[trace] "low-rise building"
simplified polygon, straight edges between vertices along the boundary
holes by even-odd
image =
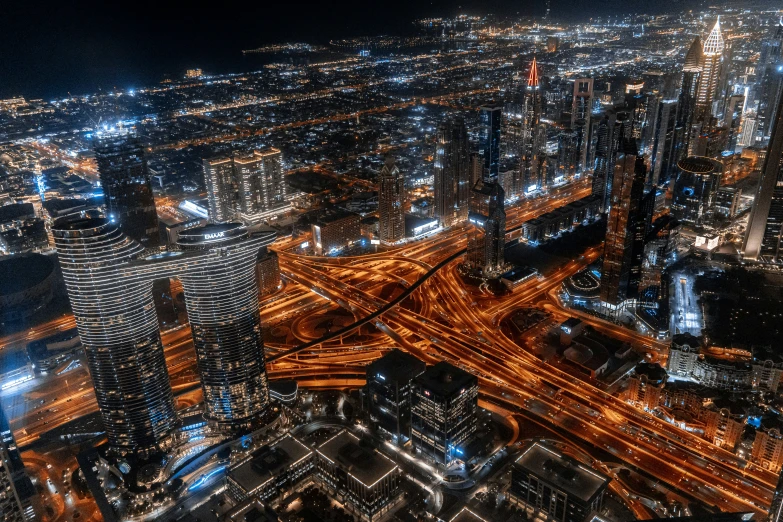
[[[333,210],[321,216],[311,227],[314,244],[314,248],[317,255],[323,255],[338,251],[352,244],[361,238],[360,215],[350,212],[337,210]]]
[[[319,477],[328,489],[330,495],[339,502],[347,502],[355,506],[365,520],[371,522],[389,510],[398,496],[401,470],[392,460],[364,443],[357,437],[346,430],[342,430],[317,448],[317,468]]]
[[[256,270],[260,294],[262,297],[270,295],[279,289],[281,284],[279,262],[277,253],[266,248],[262,248],[259,252],[256,265]]]

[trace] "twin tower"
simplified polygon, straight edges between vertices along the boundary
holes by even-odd
[[[118,453],[146,453],[165,447],[178,422],[152,292],[153,280],[176,277],[182,282],[208,419],[221,427],[233,429],[247,428],[266,413],[269,401],[259,311],[258,287],[255,268],[259,251],[276,239],[273,231],[255,232],[237,223],[213,224],[180,232],[178,243],[179,250],[148,256],[140,244],[124,235],[115,224],[106,219],[83,219],[54,225],[53,233],[65,282],[81,339],[85,347],[96,396],[111,448]]]

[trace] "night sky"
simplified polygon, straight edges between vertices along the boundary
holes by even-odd
[[[104,2],[60,2],[42,10],[37,2],[6,2],[3,8],[0,35],[0,98],[18,95],[51,99],[71,93],[80,94],[113,87],[128,88],[157,83],[167,73],[179,77],[187,67],[201,67],[208,72],[243,71],[240,50],[269,43],[302,41],[320,44],[332,38],[411,32],[411,20],[424,16],[450,16],[462,13],[482,15],[486,13],[544,15],[544,0],[468,0],[461,2],[404,0],[376,2],[370,1],[310,2],[282,1],[274,3],[262,0],[252,2],[214,1],[202,9],[203,2],[177,2],[185,7],[165,7],[163,2],[125,0]],[[553,12],[572,18],[640,11],[651,4],[640,0],[551,0]],[[662,4],[678,10],[682,4],[676,0],[668,0]]]

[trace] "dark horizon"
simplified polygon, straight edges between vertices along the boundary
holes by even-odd
[[[6,21],[0,43],[4,56],[0,63],[0,99],[15,96],[51,99],[115,88],[126,89],[156,84],[166,75],[181,77],[186,68],[199,67],[210,73],[246,72],[251,65],[242,63],[241,50],[268,44],[290,42],[325,43],[334,38],[410,33],[413,29],[412,20],[429,16],[454,16],[458,14],[544,16],[545,0],[525,0],[513,2],[506,0],[448,2],[441,0],[426,2],[405,1],[378,5],[350,0],[331,4],[304,2],[272,6],[230,1],[208,11],[197,8],[176,9],[151,3],[82,3],[82,9],[69,8],[62,4],[55,4],[47,11],[33,13],[19,6],[10,6],[4,16]],[[591,16],[621,15],[650,9],[650,4],[639,0],[551,0],[552,17],[587,19]],[[682,9],[686,0],[677,0],[664,7]]]

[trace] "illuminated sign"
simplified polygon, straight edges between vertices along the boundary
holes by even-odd
[[[225,231],[220,232],[207,234],[204,235],[204,239],[208,240],[211,239],[221,238],[225,236]]]

